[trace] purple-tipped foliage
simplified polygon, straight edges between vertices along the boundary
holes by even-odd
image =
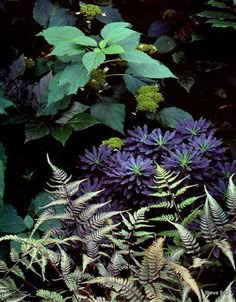
[[[121,201],[125,202],[129,199],[133,204],[140,203],[143,205],[149,203],[152,199],[149,194],[153,184],[155,172],[155,161],[166,169],[180,174],[180,176],[187,177],[189,184],[211,184],[212,190],[218,193],[223,191],[223,183],[218,184],[218,178],[227,179],[231,174],[236,172],[236,161],[230,163],[227,154],[227,149],[223,146],[222,141],[215,136],[216,129],[212,128],[212,124],[201,117],[199,120],[195,121],[191,119],[187,121],[181,121],[177,126],[175,131],[165,131],[158,128],[148,132],[147,126],[141,127],[137,127],[128,131],[128,135],[124,141],[124,145],[120,151],[110,149],[103,145],[97,148],[93,147],[91,152],[86,150],[84,156],[80,156],[80,169],[86,170],[85,175],[90,179],[92,183],[100,186],[105,189],[103,195],[117,202]]]

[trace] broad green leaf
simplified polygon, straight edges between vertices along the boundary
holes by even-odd
[[[227,8],[226,4],[224,2],[213,0],[211,0],[206,3],[209,5],[214,6],[220,8]]]
[[[143,86],[149,85],[153,85],[156,84],[156,81],[148,79],[135,77],[131,75],[127,74],[125,74],[123,78],[126,86],[128,90],[129,91],[133,94],[136,94],[137,90],[138,89]]]
[[[50,194],[47,192],[41,192],[33,199],[29,208],[29,212],[31,215],[32,216],[39,216],[44,210],[40,208],[43,207],[50,203],[51,202],[50,198]]]
[[[59,81],[59,85],[65,85],[65,84],[69,85],[67,93],[69,95],[73,94],[77,92],[78,88],[84,87],[87,82],[89,81],[90,77],[90,76],[85,68],[82,64],[74,63],[69,65],[68,65],[61,74]]]
[[[43,36],[49,44],[56,46],[56,45],[67,42],[71,42],[76,38],[80,36],[84,36],[84,34],[82,31],[75,27],[71,26],[63,26],[61,27],[51,27],[40,32],[37,36]]]
[[[107,97],[104,97],[102,102],[95,104],[91,106],[91,113],[97,120],[106,125],[119,132],[124,133],[125,108],[125,104],[120,104],[116,102],[112,99]]]
[[[89,73],[94,69],[95,69],[99,66],[104,62],[106,57],[104,53],[99,49],[98,50],[100,51],[98,51],[95,49],[94,51],[86,53],[83,57],[82,61],[85,67]]]
[[[14,103],[13,102],[9,100],[4,97],[3,98],[3,93],[2,95],[0,90],[0,114],[6,114],[8,113],[4,110],[12,106],[14,106]]]
[[[25,125],[25,143],[29,142],[29,141],[38,139],[43,137],[49,134],[50,133],[50,129],[41,121],[31,121]]]
[[[96,47],[97,45],[97,44],[96,40],[93,39],[89,37],[85,36],[81,36],[77,37],[72,41],[79,45],[87,46]]]
[[[216,10],[205,10],[205,11],[198,13],[197,16],[208,18],[218,19],[220,20],[229,19],[236,20],[236,16],[235,15],[221,10],[222,11]]]
[[[62,227],[61,222],[57,219],[53,219],[46,221],[41,224],[38,229],[39,230],[43,232],[45,232],[53,228],[58,228]]]
[[[121,54],[120,57],[128,62],[134,63],[138,63],[155,64],[159,62],[153,59],[148,55],[145,53],[138,50],[127,50],[129,51],[125,51],[125,53]]]
[[[99,46],[102,50],[106,47],[107,43],[107,40],[102,40],[99,42]]]
[[[125,50],[134,50],[138,46],[140,39],[141,34],[137,32],[133,32],[133,34],[127,38],[119,42],[119,45]]]
[[[226,28],[231,27],[235,29],[236,29],[236,22],[232,21],[228,21],[215,19],[211,19],[211,20],[206,21],[206,23],[211,24],[212,24],[212,27],[221,28]]]
[[[195,81],[195,77],[193,75],[189,74],[187,74],[180,76],[178,79],[178,83],[189,93],[192,86],[194,85]]]
[[[52,115],[52,116],[56,114],[59,110],[63,110],[67,108],[70,102],[71,97],[69,96],[67,96],[58,101],[50,104],[44,103],[43,106],[39,108],[37,112],[37,116],[43,116]]]
[[[49,20],[49,27],[60,26],[68,26],[66,25],[73,26],[76,22],[76,18],[71,12],[69,9],[62,8],[58,7],[59,8],[55,8],[52,13]]]
[[[81,130],[87,129],[88,128],[96,124],[98,124],[98,122],[95,117],[90,115],[91,114],[85,113],[78,113],[74,118],[69,121],[67,125],[68,125],[76,131]]]
[[[45,29],[48,25],[49,19],[55,7],[51,2],[50,0],[36,0],[33,10],[33,17],[37,23],[44,27]]]
[[[122,17],[118,10],[112,7],[112,5],[107,5],[109,6],[101,6],[101,7],[103,14],[100,14],[96,16],[96,20],[97,19],[101,22],[105,24],[108,24],[114,22],[119,22],[123,21]],[[103,3],[101,4],[104,5],[103,2],[108,2],[112,3],[112,1],[99,1]],[[105,15],[105,16],[103,15],[104,13]],[[97,0],[96,2],[98,2]]]
[[[159,112],[157,113],[156,118],[160,123],[163,127],[172,128],[176,128],[176,126],[179,121],[193,119],[191,115],[187,112],[179,108],[175,107],[169,107],[163,109]]]
[[[119,45],[112,45],[106,48],[102,49],[103,52],[108,55],[119,54],[124,53],[124,49]]]
[[[101,36],[108,41],[110,42],[108,43],[117,43],[131,36],[134,32],[134,31],[127,28],[128,26],[129,28],[130,24],[125,22],[112,22],[112,23],[105,25],[101,31]]]
[[[83,53],[84,51],[84,47],[82,47],[73,42],[68,41],[59,44],[55,46],[53,50],[51,51],[49,55],[62,56],[75,56]]]
[[[24,218],[24,222],[25,226],[29,229],[31,229],[34,224],[34,220],[32,219],[30,215],[28,215]]]
[[[164,35],[160,37],[159,37],[154,44],[157,47],[158,53],[167,53],[171,51],[176,47],[176,43],[174,39],[171,37]]]
[[[11,233],[19,233],[25,230],[26,228],[24,221],[22,217],[18,216],[16,209],[11,206],[12,205],[6,204],[0,211],[0,232]]]
[[[62,126],[54,129],[51,133],[52,136],[57,140],[63,144],[63,146],[64,146],[66,142],[70,137],[73,131],[71,127],[67,125],[63,126]]]
[[[48,98],[47,102],[47,106],[53,105],[53,103],[55,103],[61,100],[68,94],[68,90],[69,84],[65,84],[67,85],[59,86],[59,85],[54,89],[49,91],[47,96]],[[49,114],[49,115],[52,114],[53,116],[52,110],[51,108]]]
[[[129,63],[129,67],[127,71],[126,72],[135,76],[137,76],[156,79],[167,78],[171,77],[176,78],[174,74],[169,70],[169,68],[159,62],[155,60],[152,60],[156,62],[152,64],[142,63]]]
[[[60,117],[54,122],[56,123],[64,125],[70,121],[73,117],[79,113],[85,112],[90,107],[79,102],[74,102],[71,107],[70,107],[68,111],[64,112],[61,117]]]

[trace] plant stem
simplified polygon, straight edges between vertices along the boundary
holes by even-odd
[[[106,75],[106,77],[110,77],[123,76],[126,74],[122,73],[120,74],[110,74]]]

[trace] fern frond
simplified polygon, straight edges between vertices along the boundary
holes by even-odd
[[[60,169],[51,163],[50,159],[48,153],[47,156],[47,161],[52,170],[53,174],[52,182],[56,182],[60,184],[64,184],[68,183],[71,178],[71,177],[72,176],[68,177],[66,172],[64,170]]]
[[[169,263],[170,268],[178,275],[179,275],[184,282],[185,283],[186,283],[197,296],[199,301],[201,301],[201,293],[196,281],[194,280],[189,271],[189,270],[182,266],[176,263]]]
[[[179,209],[182,210],[188,206],[192,205],[194,203],[199,199],[203,197],[204,196],[199,196],[197,197],[192,197],[188,198],[180,203],[178,206]]]
[[[20,301],[24,300],[27,296],[25,293],[21,292],[20,291],[17,287],[15,281],[10,277],[7,277],[0,279],[0,301]]]
[[[119,225],[120,224],[116,224],[114,225],[108,225],[101,228],[92,232],[89,234],[85,236],[84,240],[87,241],[100,241],[103,237],[109,233]]]
[[[156,283],[150,284],[146,284],[144,288],[146,296],[147,297],[149,302],[162,302],[166,301],[165,296],[163,294],[162,287],[160,283],[154,282]]]
[[[209,193],[206,188],[204,186],[206,194],[209,205],[214,222],[217,226],[224,228],[225,224],[227,224],[228,220],[228,219],[225,212],[223,210],[219,204]]]
[[[108,272],[113,276],[117,276],[121,273],[120,272],[128,268],[128,264],[126,260],[124,258],[120,252],[116,252],[112,255],[111,260],[111,262],[109,264],[107,268]]]
[[[45,290],[41,289],[37,291],[36,296],[41,298],[44,299],[40,301],[49,302],[63,302],[65,301],[62,295],[61,295],[56,292],[51,292],[47,290]]]
[[[230,283],[228,287],[225,289],[223,293],[221,293],[220,297],[219,297],[214,301],[217,302],[235,302],[235,300],[232,292],[232,288],[231,288],[233,283],[234,282]]]
[[[82,207],[86,202],[99,195],[103,190],[101,190],[94,192],[90,192],[86,193],[83,195],[79,197],[74,200],[73,205],[76,208],[81,208],[82,210]]]
[[[164,201],[157,204],[153,205],[152,206],[151,204],[150,209],[155,208],[161,208],[170,209],[174,207],[174,205],[173,201]]]
[[[231,215],[235,215],[236,211],[236,187],[233,181],[234,173],[229,179],[229,181],[227,189],[227,196],[226,203],[228,208]]]
[[[182,240],[185,247],[187,251],[187,253],[198,254],[198,253],[200,250],[200,246],[196,239],[191,232],[181,225],[181,224],[170,222],[171,224],[175,226],[179,233],[181,240]]]
[[[215,245],[222,251],[229,260],[231,263],[231,264],[235,271],[236,270],[235,265],[234,257],[231,246],[230,245],[226,240],[214,240]]]
[[[62,248],[60,248],[61,257],[60,262],[60,267],[63,274],[64,276],[69,275],[70,271],[70,258]]]
[[[182,220],[181,224],[185,227],[187,226],[192,222],[198,217],[202,214],[202,210],[196,209],[193,211],[187,216]]]
[[[217,236],[217,230],[213,221],[208,202],[207,198],[204,206],[203,215],[201,216],[201,220],[200,225],[201,231],[204,238],[207,242],[213,242],[213,241]]]
[[[112,277],[99,277],[89,281],[91,284],[95,283],[99,283],[105,286],[106,287],[112,288],[116,291],[123,297],[124,297],[130,302],[146,302],[145,298],[141,291],[136,287],[132,281],[124,279]]]
[[[165,258],[163,245],[164,245],[165,238],[158,238],[150,247],[145,250],[145,254],[143,259],[141,265],[139,276],[140,284],[144,285],[152,283],[156,279],[159,274],[161,269],[163,269],[163,268],[166,263],[166,258]]]
[[[170,231],[166,230],[168,231],[162,231],[157,234],[160,236],[173,237],[177,234],[178,234],[177,230],[168,230]]]
[[[162,214],[162,215],[157,217],[151,218],[148,220],[153,221],[165,222],[172,221],[176,221],[179,219],[175,216],[177,215],[171,214]]]

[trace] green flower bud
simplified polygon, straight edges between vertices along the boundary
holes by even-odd
[[[89,21],[91,21],[97,16],[95,15],[102,14],[102,11],[99,6],[91,4],[82,4],[80,7],[80,13]]]
[[[99,90],[103,88],[106,82],[106,71],[103,69],[94,69],[93,71],[92,69],[90,81],[88,82],[88,86],[93,89],[95,90]]]
[[[164,99],[163,95],[159,92],[159,87],[156,85],[153,85],[149,86],[143,86],[138,89],[137,92],[136,98],[137,104],[136,110],[138,111],[142,111],[155,112],[159,106],[159,103],[164,101]]]
[[[154,54],[157,50],[158,49],[154,46],[156,45],[148,44],[140,43],[137,47],[137,49],[141,51],[149,54],[150,55]]]
[[[114,150],[119,149],[117,150],[121,149],[124,144],[123,140],[118,137],[113,137],[107,140],[103,141],[102,140],[102,145],[105,145],[110,148]]]

